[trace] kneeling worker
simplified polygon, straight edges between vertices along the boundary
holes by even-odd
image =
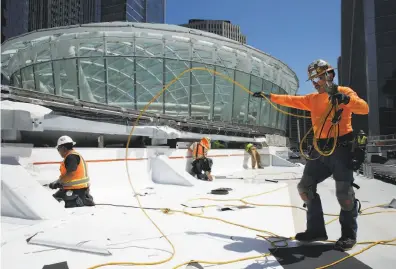
[[[261,160],[260,155],[258,152],[256,147],[251,143],[248,143],[245,148],[246,152],[250,154],[251,158],[252,165],[251,165],[254,170],[257,163],[257,168],[262,169],[263,169],[262,165],[261,164]]]
[[[212,159],[208,158],[207,157],[208,150],[209,150],[211,146],[211,142],[210,138],[206,137],[203,137],[200,142],[195,142],[190,146],[189,151],[192,155],[193,160],[192,165],[193,166],[191,171],[193,175],[197,175],[198,179],[212,181],[213,179],[211,175],[211,168],[213,164],[213,163]],[[204,174],[201,174],[203,170]]]
[[[60,176],[58,180],[49,184],[50,189],[60,189],[52,196],[59,201],[65,201],[65,208],[88,206],[95,206],[93,198],[89,193],[89,177],[88,177],[86,164],[82,156],[73,149],[73,147],[76,143],[68,136],[63,136],[58,139],[57,145],[57,149],[62,158],[64,159],[60,166]]]

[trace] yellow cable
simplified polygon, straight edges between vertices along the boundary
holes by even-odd
[[[195,71],[206,71],[215,75],[217,75],[241,88],[248,93],[253,94],[250,90],[245,87],[231,78],[217,71],[201,67],[196,67],[189,69],[187,69],[182,72],[170,82],[149,101],[141,111],[133,125],[129,134],[125,154],[125,161],[129,184],[135,194],[136,192],[131,180],[128,163],[128,149],[132,135],[142,115],[153,102],[166,90],[183,76],[185,73]],[[159,227],[150,217],[140,202],[139,196],[135,196],[138,203],[139,207],[145,215],[172,247],[172,254],[166,259],[153,262],[112,262],[96,265],[89,268],[91,269],[114,265],[134,266],[139,265],[156,265],[165,263],[171,260],[175,256],[176,251],[174,246],[167,236],[163,233]],[[219,218],[203,216],[200,214],[189,213],[184,210],[172,210],[165,207],[162,211],[167,214],[176,212],[195,217],[220,221],[229,224],[256,231],[262,232],[281,239],[276,241],[268,241],[277,248],[275,243],[284,241],[287,247],[287,241],[294,238],[285,238],[268,231],[258,229],[224,220]],[[194,262],[206,264],[225,264],[234,263],[247,260],[269,256],[270,252],[265,254],[259,255],[227,261],[221,261],[215,262],[198,260]],[[335,125],[334,136],[334,143],[333,148],[330,152],[324,152],[317,147],[316,141],[316,137],[314,134],[314,146],[321,155],[328,156],[323,154],[332,154],[336,145],[338,128],[338,125]],[[308,116],[296,115],[282,110],[277,107],[265,96],[263,96],[275,110],[287,115],[303,118],[311,118]],[[357,255],[378,244],[388,244],[396,240],[396,238],[392,240],[384,241],[378,241],[369,246],[357,253],[352,255]],[[345,258],[334,263],[320,268],[326,268],[344,260]],[[191,261],[179,265],[173,268],[178,268],[181,266],[191,263]],[[276,205],[278,206],[299,208],[299,207],[280,205]],[[245,196],[245,199],[253,197],[258,195]],[[260,236],[266,240],[269,237]],[[246,203],[250,203],[244,200],[238,199]],[[326,119],[324,117],[323,122],[324,125]],[[231,201],[236,199],[227,199]],[[300,151],[302,148],[300,143],[300,145]],[[201,208],[202,212],[203,214],[203,208]],[[306,138],[307,134],[303,137]]]

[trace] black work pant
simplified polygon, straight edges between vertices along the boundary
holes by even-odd
[[[207,176],[206,173],[202,174],[202,170],[204,172],[211,172],[211,167],[212,169],[213,162],[211,158],[200,158],[202,159],[197,159],[192,162],[192,172],[197,175],[198,179],[207,180]]]
[[[89,192],[89,188],[85,188],[72,190],[66,190],[62,188],[58,190],[54,195],[53,193],[53,197],[59,201],[64,201],[65,203],[65,208],[79,207],[86,206],[94,206],[95,204],[92,197]]]
[[[307,207],[307,231],[319,234],[325,233],[325,225],[320,197],[317,191],[317,185],[332,175],[334,177],[336,189],[336,196],[341,207],[339,223],[340,221],[342,232],[342,237],[356,239],[358,225],[357,224],[358,208],[352,184],[354,180],[353,175],[352,163],[353,153],[351,152],[352,146],[351,142],[337,147],[331,156],[321,156],[315,160],[308,160],[304,170],[302,178],[298,185],[298,190],[301,197]],[[320,155],[316,150],[313,150],[310,157],[314,159]]]

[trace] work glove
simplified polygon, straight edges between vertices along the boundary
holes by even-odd
[[[268,94],[263,93],[265,92],[255,92],[254,94],[253,92],[253,97],[263,98],[263,95],[268,98],[270,98],[270,95]]]
[[[60,182],[58,181],[60,180],[55,180],[57,181],[52,182],[49,184],[49,188],[53,189],[57,189],[61,187],[62,186]]]
[[[336,103],[336,101],[339,105],[341,104],[345,104],[345,105],[349,103],[350,102],[350,98],[349,96],[339,92],[335,94],[334,94],[329,97],[329,99],[334,106]]]

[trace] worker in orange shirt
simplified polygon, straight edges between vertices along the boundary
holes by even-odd
[[[189,151],[191,154],[193,159],[192,166],[193,166],[191,172],[192,174],[197,176],[198,179],[211,181],[214,179],[211,175],[211,168],[213,164],[212,159],[208,158],[207,155],[208,152],[211,147],[211,139],[208,137],[203,137],[199,142],[195,142],[190,146]]]
[[[355,93],[351,88],[336,85],[333,81],[336,73],[329,63],[323,60],[316,60],[308,66],[308,80],[311,80],[317,92],[303,96],[278,95],[274,94],[266,95],[261,92],[254,93],[253,96],[262,98],[267,97],[274,103],[289,107],[310,111],[314,134],[319,148],[313,149],[305,166],[302,178],[298,185],[298,191],[307,208],[307,228],[305,232],[297,233],[295,237],[297,241],[320,241],[328,239],[326,231],[321,202],[316,186],[332,175],[336,183],[336,195],[341,208],[339,221],[341,225],[341,237],[335,244],[335,248],[341,250],[349,250],[356,244],[357,232],[357,219],[360,203],[355,197],[353,186],[353,159],[352,146],[354,138],[351,121],[352,113],[356,114],[365,115],[369,112],[368,104]],[[324,156],[317,151],[329,150],[334,142],[334,133],[329,131],[338,123],[338,130],[336,148],[330,156]],[[332,105],[333,118],[327,119],[324,124],[320,123],[324,113],[329,115],[329,105]],[[339,110],[335,111],[336,103]]]
[[[73,147],[76,143],[68,136],[61,136],[58,140],[57,145],[57,149],[62,158],[64,158],[60,166],[60,175],[59,179],[49,184],[50,189],[60,189],[52,196],[59,201],[64,201],[66,208],[86,206],[93,206],[95,205],[92,197],[89,192],[89,178],[86,164],[82,156],[73,149]]]

